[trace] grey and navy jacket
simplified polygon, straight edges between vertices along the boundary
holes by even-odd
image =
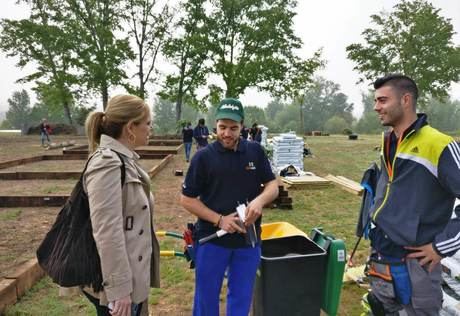
[[[401,247],[408,246],[420,246],[433,242],[433,248],[443,257],[453,255],[460,247],[460,205],[455,210],[457,217],[451,219],[455,198],[460,196],[460,148],[458,144],[453,138],[438,131],[426,123],[426,115],[421,114],[416,122],[401,141],[398,146],[392,162],[387,162],[384,152],[389,140],[389,132],[383,132],[381,156],[382,172],[377,184],[374,204],[371,209],[370,213],[373,223],[384,231],[385,237]],[[388,163],[393,167],[388,169]]]

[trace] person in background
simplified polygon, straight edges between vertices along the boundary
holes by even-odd
[[[49,136],[51,129],[50,125],[48,123],[46,118],[43,118],[39,126],[40,132],[41,145],[44,147],[45,147],[45,137],[47,141],[47,145],[50,145],[50,138]]]
[[[205,120],[201,117],[198,122],[198,124],[194,129],[193,133],[193,137],[195,138],[197,146],[197,150],[199,150],[207,146],[208,142],[207,140],[209,135],[209,131],[206,125],[205,124]]]
[[[425,114],[417,114],[416,109],[418,90],[416,83],[409,77],[399,74],[392,74],[378,79],[374,82],[375,94],[374,109],[377,113],[382,125],[390,128],[383,133],[381,151],[381,172],[376,185],[374,202],[370,210],[371,222],[369,236],[371,243],[371,253],[367,271],[372,291],[367,296],[374,315],[403,315],[398,312],[410,315],[438,315],[442,304],[443,296],[441,288],[441,258],[454,255],[460,248],[460,205],[455,208],[456,217],[451,219],[456,197],[460,197],[460,147],[453,138],[440,132],[429,125]]]
[[[182,129],[182,133],[184,146],[185,152],[186,162],[189,162],[190,158],[191,151],[193,139],[194,132],[192,127],[191,126],[191,122],[187,122],[185,127]]]
[[[95,293],[92,288],[86,287],[82,289],[86,297],[94,304],[98,316],[129,316],[148,315],[148,298],[151,287],[159,287],[159,245],[153,227],[153,213],[154,203],[148,174],[142,169],[138,162],[139,156],[133,149],[148,144],[151,126],[151,113],[147,104],[140,97],[129,95],[117,95],[109,100],[105,112],[92,112],[88,117],[85,124],[89,145],[90,157],[83,178],[83,186],[88,197],[93,234],[100,258],[103,281],[103,291]],[[120,183],[122,178],[122,160],[124,164],[124,183]]]
[[[249,134],[250,132],[251,140],[254,141],[260,143],[262,139],[261,131],[257,123],[254,123],[251,128]]]
[[[240,101],[232,98],[228,98],[221,101],[216,111],[217,140],[196,153],[193,157],[183,185],[181,203],[186,210],[198,217],[194,235],[196,240],[211,235],[221,228],[229,233],[203,244],[195,243],[195,295],[193,309],[193,316],[219,316],[219,296],[226,270],[228,275],[227,310],[226,315],[248,315],[251,302],[254,282],[261,255],[260,242],[262,207],[275,199],[278,194],[278,185],[265,153],[259,144],[240,139],[240,133],[244,117],[244,110]],[[244,235],[247,227],[254,229],[258,240],[253,247],[247,243]],[[248,202],[244,224],[235,214],[238,204]]]
[[[247,140],[249,136],[249,134],[248,130],[243,123],[241,129],[240,134],[240,138],[243,139]]]

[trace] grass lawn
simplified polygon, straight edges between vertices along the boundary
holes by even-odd
[[[268,209],[264,211],[264,222],[284,221],[289,222],[309,234],[311,229],[319,226],[336,237],[344,240],[349,254],[356,240],[354,234],[361,198],[334,186],[327,188],[311,190],[292,190],[288,193],[293,199],[294,210]],[[324,137],[308,137],[306,141],[314,154],[312,158],[305,158],[305,169],[321,176],[329,174],[344,176],[359,182],[364,171],[371,162],[378,159],[379,152],[374,149],[380,143],[380,136],[359,135],[359,139],[351,142],[345,135]],[[152,289],[150,299],[151,315],[190,315],[193,298],[194,278],[193,271],[183,259],[162,257],[161,262],[161,273],[162,289]],[[7,311],[6,315],[94,315],[89,312],[88,303],[79,296],[70,299],[57,297],[57,288],[46,277],[12,308]],[[165,210],[156,215],[156,230],[170,230],[185,226],[190,217],[187,212],[177,207],[177,201],[170,201],[160,207]],[[361,311],[360,300],[364,291],[353,284],[343,286],[339,315],[359,315]],[[182,161],[183,149],[169,167],[164,169],[154,180],[154,190],[165,183],[175,181],[170,190],[180,189],[181,178],[171,176],[172,168],[182,168],[186,171],[187,165]],[[182,246],[181,241],[166,237],[160,238],[161,248],[181,250]],[[354,261],[358,263],[363,263],[367,254],[368,243],[362,241]],[[225,294],[220,295],[224,303]]]

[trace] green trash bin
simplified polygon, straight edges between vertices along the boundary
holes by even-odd
[[[321,308],[325,312],[330,316],[334,316],[337,315],[339,305],[346,259],[346,249],[343,240],[333,238],[333,236],[324,234],[321,228],[313,228],[310,238],[317,244],[327,252],[326,263],[326,269],[325,267],[326,274],[324,280]]]

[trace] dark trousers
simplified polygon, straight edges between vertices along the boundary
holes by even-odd
[[[82,291],[84,294],[88,299],[95,307],[96,308],[97,316],[111,316],[110,311],[108,307],[100,304],[98,299],[88,294],[84,291]],[[142,303],[138,304],[132,304],[131,315],[134,316],[140,316],[141,308],[142,310]]]

